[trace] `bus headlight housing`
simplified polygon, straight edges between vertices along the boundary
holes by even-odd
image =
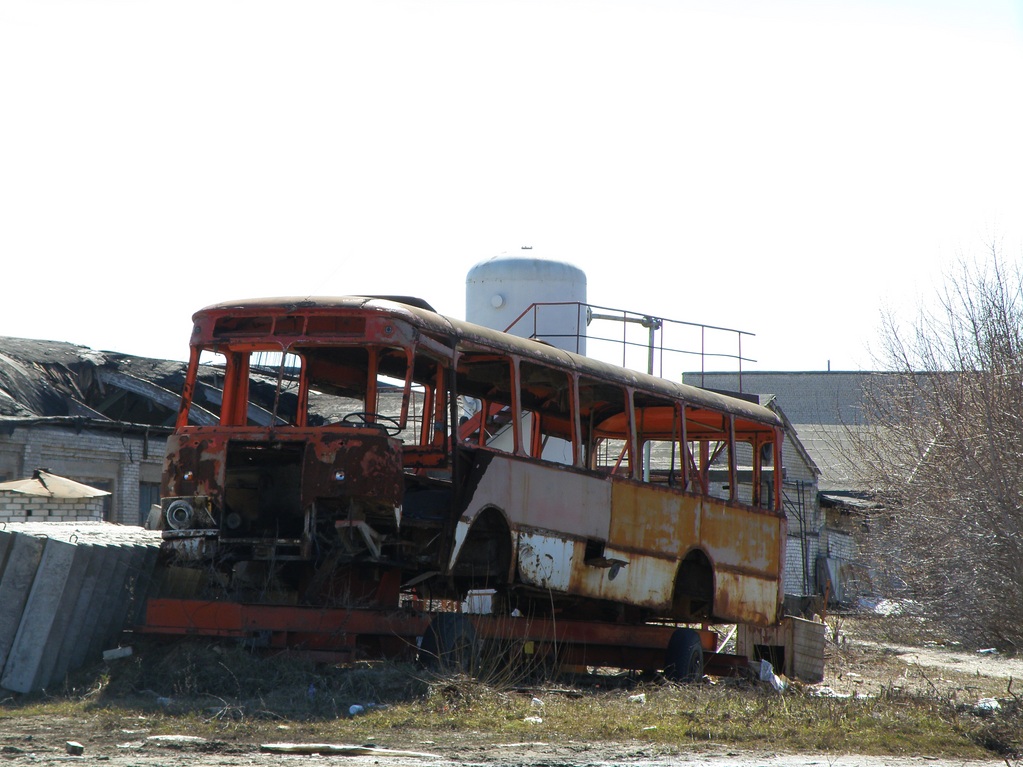
[[[195,517],[195,512],[191,503],[184,499],[178,499],[171,502],[167,507],[165,514],[166,522],[171,529],[178,530],[184,530],[190,528]]]

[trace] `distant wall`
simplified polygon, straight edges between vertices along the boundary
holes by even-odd
[[[801,537],[798,528],[794,529],[790,520],[789,527],[789,535],[786,542],[786,562],[784,576],[784,590],[786,594],[805,596],[818,593],[820,589],[816,567],[820,547],[819,536],[816,530]]]
[[[0,420],[0,481],[30,478],[36,469],[43,468],[55,474],[110,492],[112,496],[97,499],[101,505],[101,519],[122,524],[137,525],[143,522],[160,482],[166,439],[158,429],[147,434],[146,429],[123,424],[102,427],[86,422],[79,426],[69,426],[66,419],[13,420]]]
[[[868,378],[882,373],[837,371],[833,372],[814,371],[810,372],[743,372],[741,392],[776,395],[781,406],[792,423],[800,424],[851,425],[863,423],[863,388]],[[739,391],[739,377],[736,373],[703,372],[685,372],[682,379],[688,384],[716,390]]]

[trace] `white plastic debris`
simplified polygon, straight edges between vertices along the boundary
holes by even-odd
[[[993,698],[983,698],[978,701],[973,708],[979,713],[993,713],[1001,710],[1001,705],[997,699]]]
[[[130,645],[129,646],[121,647],[114,648],[104,651],[102,656],[104,661],[107,661],[129,657],[133,654],[133,649]]]
[[[646,696],[644,692],[639,694],[628,696],[628,702],[633,703],[646,704]]]
[[[852,697],[851,693],[841,693],[828,686],[822,686],[811,689],[809,694],[814,697],[827,698],[846,699]]]
[[[545,704],[542,700],[534,696],[531,700],[531,706],[538,709],[543,708]]]
[[[904,610],[903,606],[899,601],[887,599],[882,599],[874,608],[874,612],[879,615],[886,616],[898,616],[903,614]]]
[[[542,724],[543,720],[540,716],[528,716],[524,718],[524,722],[532,724]]]
[[[786,689],[786,685],[785,681],[775,674],[771,663],[766,660],[760,660],[760,672],[759,677],[761,681],[769,683],[775,690],[781,692]]]

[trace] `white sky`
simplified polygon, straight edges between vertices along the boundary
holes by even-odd
[[[464,317],[465,274],[475,263],[523,245],[586,270],[591,303],[753,331],[743,350],[765,370],[869,369],[882,304],[910,308],[932,292],[957,253],[982,254],[993,240],[1012,258],[1023,258],[1023,0],[900,1],[468,0],[260,2],[256,0],[2,0],[0,9],[0,335],[53,339],[153,357],[185,358],[192,311],[215,301],[251,296],[380,293],[421,295],[443,313]]]

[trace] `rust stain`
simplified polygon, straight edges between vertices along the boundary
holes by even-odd
[[[698,526],[697,499],[676,492],[639,483],[618,482],[613,485],[611,502],[612,506],[609,543],[632,550],[662,553],[670,556],[685,550],[688,542],[697,540]]]

